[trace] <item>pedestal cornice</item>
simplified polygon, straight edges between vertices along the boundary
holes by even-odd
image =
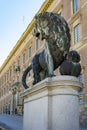
[[[51,92],[53,96],[53,92],[56,90],[56,94],[57,94],[57,90],[56,89],[58,89],[58,93],[62,94],[63,93],[64,95],[64,92],[60,91],[59,93],[59,89],[63,88],[64,91],[64,88],[69,91],[69,95],[70,94],[70,90],[73,89],[73,91],[77,91],[77,92],[82,90],[83,86],[83,83],[82,83],[77,80],[79,79],[73,76],[54,76],[56,77],[48,78],[47,78],[33,86],[34,87],[29,88],[22,93],[21,96],[21,97],[26,98],[26,97],[30,97],[37,94],[42,93],[42,96],[44,91],[45,96],[47,95],[51,95]],[[68,92],[66,93],[65,91],[65,94],[68,94]]]

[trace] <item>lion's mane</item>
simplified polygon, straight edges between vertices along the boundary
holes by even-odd
[[[36,20],[33,32],[33,36],[34,35],[42,40],[44,39],[48,42],[54,44],[56,44],[59,49],[60,47],[60,50],[64,52],[64,55],[65,53],[66,55],[69,50],[70,46],[70,40],[71,36],[70,38],[69,28],[67,23],[63,17],[59,14],[54,13],[50,12],[43,12],[45,13],[40,13],[40,14],[36,16]]]

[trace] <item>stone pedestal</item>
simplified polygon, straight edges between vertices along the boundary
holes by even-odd
[[[31,88],[24,91],[25,92],[20,95],[24,98],[24,115],[23,126],[23,130],[79,130],[79,110],[78,97],[78,93],[82,88],[82,83],[78,81],[78,79],[72,76],[55,76],[57,77],[49,78],[48,78],[35,85]]]

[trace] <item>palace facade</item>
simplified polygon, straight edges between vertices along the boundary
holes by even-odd
[[[39,52],[44,48],[44,41],[41,41],[32,36],[32,31],[35,21],[34,17],[33,19],[14,47],[7,58],[4,62],[0,69],[0,113],[9,113],[7,114],[15,113],[22,114],[23,112],[23,99],[21,99],[20,94],[20,93],[24,91],[21,81],[24,70],[28,67],[29,64],[31,64],[31,61],[34,55]],[[87,29],[86,25],[87,19],[87,0],[46,0],[43,4],[40,9],[37,13],[38,14],[42,12],[53,12],[58,13],[63,16],[66,20],[69,26],[71,35],[71,50],[77,50],[79,53],[81,57],[81,63],[82,71],[80,76],[78,77],[81,82],[83,82],[84,86],[83,92],[81,92],[81,97],[80,95],[79,101],[81,108],[81,110],[87,109]],[[29,74],[27,77],[27,82],[32,88],[33,74],[32,69],[29,73]],[[59,73],[58,69],[54,72],[58,75],[59,75]]]

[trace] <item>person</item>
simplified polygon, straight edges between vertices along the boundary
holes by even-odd
[[[6,105],[6,114],[8,114],[8,107]]]
[[[17,108],[15,108],[15,114],[17,114]]]

